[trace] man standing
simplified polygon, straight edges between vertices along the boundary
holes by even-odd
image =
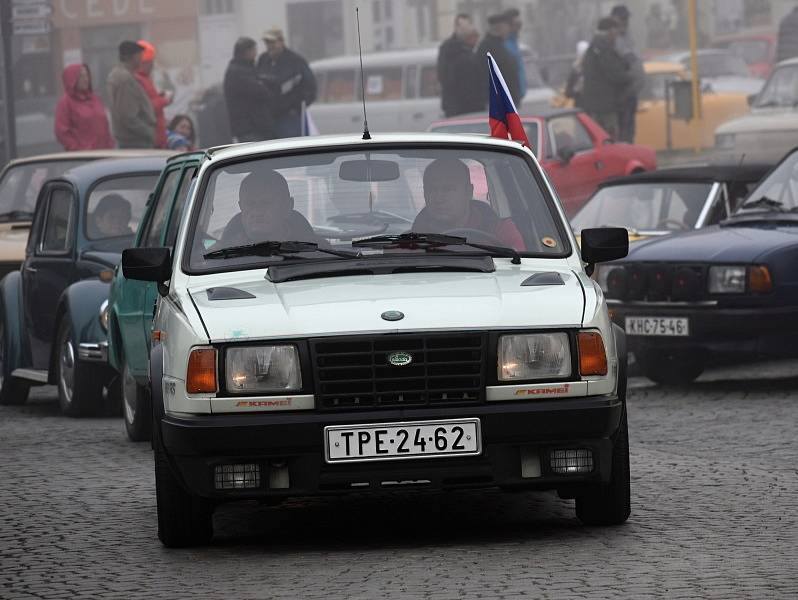
[[[152,105],[146,93],[134,75],[141,67],[143,47],[132,41],[122,41],[119,46],[119,64],[114,67],[109,74],[107,84],[113,132],[120,148],[154,148],[156,119]]]
[[[441,86],[441,106],[446,117],[484,110],[484,91],[478,78],[473,75],[481,68],[474,51],[476,30],[469,14],[458,14],[455,21],[453,34],[440,45],[437,63],[438,80]]]
[[[780,23],[778,34],[777,57],[777,62],[798,56],[798,7],[795,7],[792,11],[785,16]]]
[[[617,5],[612,8],[611,15],[618,23],[618,36],[616,42],[616,48],[618,52],[626,62],[631,78],[631,82],[620,99],[620,106],[618,114],[618,124],[619,128],[618,137],[619,141],[630,143],[634,143],[636,128],[636,118],[638,102],[638,95],[643,89],[645,82],[645,74],[642,61],[635,51],[634,43],[629,32],[630,10],[624,5]]]
[[[156,49],[152,44],[144,40],[140,40],[136,43],[145,49],[143,50],[141,66],[135,73],[136,78],[145,91],[153,107],[156,119],[155,134],[155,141],[154,146],[157,148],[167,148],[166,120],[164,110],[172,101],[172,97],[171,93],[159,92],[151,78],[151,74],[154,66],[154,62],[156,55]]]
[[[613,139],[618,139],[619,130],[618,113],[623,98],[632,79],[627,64],[617,51],[616,42],[618,35],[618,25],[613,17],[605,17],[600,20],[597,31],[583,59],[583,105],[588,114],[604,128]]]
[[[306,108],[316,99],[317,89],[315,77],[309,67],[307,62],[302,56],[286,47],[282,30],[273,28],[264,33],[263,38],[268,50],[258,58],[257,69],[259,75],[277,86],[279,93],[274,103],[273,112],[275,120],[275,138],[295,137],[302,135],[302,110],[303,102]]]
[[[516,8],[511,8],[505,11],[505,16],[510,25],[510,32],[508,37],[505,42],[505,46],[513,57],[517,64],[519,85],[519,93],[521,99],[525,96],[527,89],[527,81],[523,55],[521,51],[519,40],[520,31],[523,24],[520,15],[520,11]]]
[[[242,37],[235,44],[233,57],[226,70],[223,84],[231,131],[235,141],[243,142],[267,140],[274,138],[274,120],[269,106],[276,98],[276,91],[272,90],[258,78],[255,63],[257,52],[257,43],[252,38]]]
[[[499,14],[488,17],[489,30],[482,40],[477,50],[477,58],[482,64],[483,107],[487,105],[489,75],[486,54],[490,52],[497,64],[513,99],[517,106],[521,98],[517,63],[505,46],[505,42],[510,34],[510,24],[506,14]]]

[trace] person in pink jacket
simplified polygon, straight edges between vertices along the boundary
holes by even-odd
[[[66,67],[62,75],[64,94],[57,104],[55,118],[55,135],[66,151],[101,149],[108,149],[116,147],[111,135],[105,107],[100,98],[92,91],[91,76],[86,64],[74,64]]]

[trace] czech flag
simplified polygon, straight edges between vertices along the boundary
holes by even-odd
[[[489,121],[491,136],[502,139],[509,139],[521,142],[528,147],[529,142],[513,100],[500,70],[491,54],[487,53],[489,72]]]

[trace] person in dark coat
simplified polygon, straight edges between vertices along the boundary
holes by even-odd
[[[511,22],[505,13],[488,17],[489,30],[480,43],[476,53],[477,59],[481,64],[482,73],[483,105],[487,107],[488,83],[489,79],[486,55],[489,51],[497,64],[514,101],[518,105],[521,100],[517,61],[507,49],[505,43],[511,32]]]
[[[582,65],[583,73],[583,89],[582,104],[587,113],[614,139],[618,139],[619,132],[618,113],[622,106],[623,99],[627,96],[632,77],[627,63],[616,49],[618,30],[617,22],[611,17],[605,17],[599,22],[598,29],[583,59]]]
[[[437,63],[438,78],[441,86],[441,105],[446,118],[484,110],[484,91],[481,87],[481,81],[473,75],[481,67],[473,50],[475,45],[475,28],[470,16],[466,14],[460,14],[456,17],[453,34],[440,45]]]
[[[257,68],[259,76],[275,84],[279,92],[272,109],[275,120],[275,138],[296,137],[302,135],[302,120],[303,102],[306,108],[315,101],[317,93],[316,79],[307,62],[302,56],[286,47],[282,31],[275,28],[264,32],[263,38],[268,50],[258,58]]]
[[[274,138],[274,119],[269,108],[277,93],[258,77],[255,65],[257,53],[257,43],[251,38],[241,37],[235,44],[234,55],[225,72],[223,87],[229,117],[231,132],[235,140],[240,142],[266,140]]]
[[[779,26],[777,48],[777,62],[798,56],[798,7],[796,7],[782,19]]]
[[[620,100],[621,104],[618,115],[619,129],[618,140],[627,143],[634,143],[636,132],[636,120],[638,104],[638,96],[642,91],[645,84],[645,73],[642,60],[636,51],[629,28],[631,13],[625,5],[621,4],[613,7],[611,14],[618,24],[618,36],[616,42],[616,49],[626,63],[631,77],[631,82],[626,88],[626,93]]]

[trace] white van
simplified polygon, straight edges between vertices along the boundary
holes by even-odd
[[[423,132],[433,122],[443,117],[436,66],[439,49],[432,48],[374,53],[363,56],[365,92],[370,130],[381,132],[400,131],[409,132]],[[309,111],[320,133],[353,133],[363,130],[363,110],[358,55],[318,60],[310,64],[318,83],[318,99]],[[555,92],[545,85],[535,64],[526,60],[528,90],[518,110],[523,114],[537,114],[548,109]]]

